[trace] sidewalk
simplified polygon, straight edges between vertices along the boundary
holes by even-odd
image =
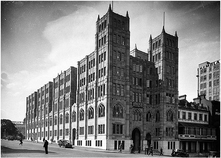
[[[73,149],[71,150],[79,150],[88,151],[99,152],[114,153],[120,153],[119,150],[109,150],[97,148],[90,147],[78,146],[74,146],[73,144]],[[135,153],[134,153],[131,155],[140,155],[141,157],[152,156],[150,155],[145,155],[145,151],[141,151],[139,154],[136,150]],[[33,141],[25,140],[26,142],[40,144],[38,145],[43,145],[43,142],[39,142]],[[53,147],[51,146],[61,148],[63,147],[59,147],[57,143],[53,142],[55,143],[49,143],[49,148],[50,146]],[[131,154],[130,152],[128,149],[128,151],[122,150],[121,154]],[[159,151],[155,151],[154,149],[153,156],[159,156]],[[165,156],[167,157],[171,157],[167,155],[162,155],[165,157]]]

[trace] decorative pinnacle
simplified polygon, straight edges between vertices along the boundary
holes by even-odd
[[[126,17],[129,18],[129,15],[127,10]]]

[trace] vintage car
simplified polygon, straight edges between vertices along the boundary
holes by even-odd
[[[59,147],[72,148],[74,147],[68,142],[70,141],[67,140],[59,140],[58,143]]]
[[[189,154],[186,152],[180,149],[177,149],[173,151],[171,155],[171,156],[175,157],[173,156],[180,157],[189,157]]]

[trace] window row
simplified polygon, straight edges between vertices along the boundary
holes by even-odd
[[[173,103],[173,105],[176,101],[174,95],[175,94],[167,93],[166,94],[166,103]]]
[[[172,110],[168,110],[166,114],[166,121],[170,122],[174,122],[173,121],[174,117],[173,119],[173,114]],[[146,120],[147,122],[151,122],[154,118],[152,118],[152,115],[150,111],[148,111],[146,115]],[[160,115],[159,111],[156,111],[155,116],[155,122],[159,122],[160,120]]]
[[[161,59],[161,52],[158,53],[154,55],[153,55],[152,59],[153,57],[153,62],[155,62]]]
[[[88,91],[88,100],[93,100],[94,98],[94,88],[90,89]]]
[[[160,47],[161,45],[161,39],[153,43],[153,50],[154,50]]]
[[[101,97],[105,95],[105,84],[101,84],[103,85],[99,85],[98,88],[98,97]]]
[[[121,124],[112,124],[113,132],[113,134],[123,134],[123,125]]]
[[[201,114],[195,113],[194,112],[193,116],[191,112],[184,112],[183,110],[182,114],[182,118],[179,110],[178,112],[178,118],[181,119],[191,120],[202,121],[207,122],[208,121],[208,117],[207,114]],[[204,119],[203,120],[203,115],[204,115]]]
[[[100,32],[104,30],[106,28],[107,24],[107,20],[103,21],[99,26],[99,30],[98,31]]]
[[[84,92],[83,92],[79,94],[79,103],[83,103],[85,100],[85,96]]]
[[[142,101],[142,93],[132,92],[132,102],[134,102],[141,103]]]
[[[168,87],[175,88],[175,80],[174,79],[170,79],[166,78],[166,86]]]
[[[88,62],[89,69],[95,66],[95,58],[94,58]]]
[[[124,85],[113,83],[113,95],[122,96],[124,96]]]
[[[99,78],[105,76],[106,76],[106,67],[102,68],[98,71],[98,76]]]
[[[142,65],[133,64],[133,71],[136,72],[142,72],[143,70],[143,69]]]
[[[100,47],[106,44],[106,34],[103,38],[102,36],[100,40],[99,38],[98,44],[99,49]]]
[[[105,132],[105,124],[102,124],[98,125],[98,134],[104,134]]]
[[[216,135],[216,131],[215,128],[209,128],[203,127],[205,128],[194,126],[192,127],[179,127],[179,134],[183,134],[198,135],[202,135],[207,136],[209,135],[212,136],[210,135],[214,136]]]
[[[140,78],[132,77],[132,84],[135,85],[142,86],[142,78]]]
[[[175,41],[171,39],[167,38],[166,41],[166,45],[168,46],[175,47]]]
[[[104,52],[100,54],[98,60],[99,64],[100,63],[106,60],[106,52]]]
[[[173,52],[166,51],[165,56],[166,54],[166,59],[172,60],[176,59],[173,57],[175,56]]]
[[[124,57],[125,57],[123,52],[118,51],[114,50],[114,54],[116,61],[124,61],[125,60]]]
[[[95,72],[91,74],[88,76],[88,83],[89,83],[95,80]]]
[[[116,118],[123,118],[123,107],[119,104],[115,105],[113,107],[113,117]]]
[[[113,26],[115,27],[119,27],[117,28],[124,30],[126,29],[126,26],[125,21],[122,21],[118,19],[114,18]]]
[[[79,85],[80,87],[85,85],[86,81],[85,83],[85,77],[81,79],[80,80]]]
[[[79,68],[79,72],[80,74],[86,71],[86,70],[85,66],[86,68],[85,64],[83,65]]]
[[[126,45],[124,44],[129,45],[129,39],[127,39],[123,36],[114,34],[113,38],[113,42],[119,44],[124,45]]]

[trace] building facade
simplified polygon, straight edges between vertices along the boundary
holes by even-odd
[[[211,119],[210,110],[211,102],[206,100],[203,96],[194,99],[194,102],[190,103],[186,100],[186,95],[182,96],[181,95],[179,99],[178,114],[178,136],[180,143],[179,148],[190,153],[199,153],[208,152],[216,149],[217,144],[216,143],[217,141],[216,130],[215,126],[211,126],[210,119]]]
[[[71,77],[68,77],[68,72],[61,73],[51,82],[39,89],[27,98],[27,119],[26,124],[27,138],[42,141],[43,138],[53,141],[57,141],[61,139],[69,140],[72,144],[80,146],[100,148],[108,150],[118,150],[119,145],[122,144],[123,150],[129,150],[132,143],[136,152],[152,145],[155,150],[163,149],[165,155],[171,154],[173,148],[179,148],[178,135],[178,120],[177,116],[178,108],[178,37],[176,31],[174,36],[167,33],[163,27],[160,35],[154,38],[150,35],[148,52],[142,52],[136,48],[130,51],[130,20],[128,12],[123,16],[113,12],[110,5],[107,13],[102,17],[98,16],[96,23],[95,44],[95,50],[84,58],[78,62],[77,70],[71,67],[70,71]]]
[[[65,71],[60,74],[55,78],[54,78],[53,82],[49,82],[32,94],[26,98],[26,139],[34,141],[43,141],[43,137],[44,138],[51,141],[62,139],[70,139],[69,137],[71,129],[71,124],[69,123],[71,119],[71,108],[74,103],[76,103],[76,99],[77,69],[73,67],[71,67]]]
[[[199,64],[199,66],[197,70],[198,84],[198,95],[202,95],[204,94],[208,100],[214,100],[219,101],[220,99],[220,63],[218,59],[217,61],[211,62],[211,63],[207,61],[208,62],[206,62]]]
[[[103,149],[117,150],[121,142],[124,150],[129,150],[130,145],[133,144],[135,150],[139,151],[151,145],[157,150],[161,148],[169,155],[174,147],[179,146],[177,137],[178,129],[177,117],[178,89],[178,40],[177,33],[173,36],[165,32],[164,28],[159,36],[154,39],[150,36],[148,53],[142,52],[136,48],[130,52],[130,21],[128,13],[124,16],[114,13],[110,6],[108,11],[101,19],[98,15],[96,26],[95,51],[90,54],[78,62],[78,72],[77,107],[77,119],[74,130],[76,131],[76,145],[104,148]],[[166,129],[169,133],[165,133]]]

